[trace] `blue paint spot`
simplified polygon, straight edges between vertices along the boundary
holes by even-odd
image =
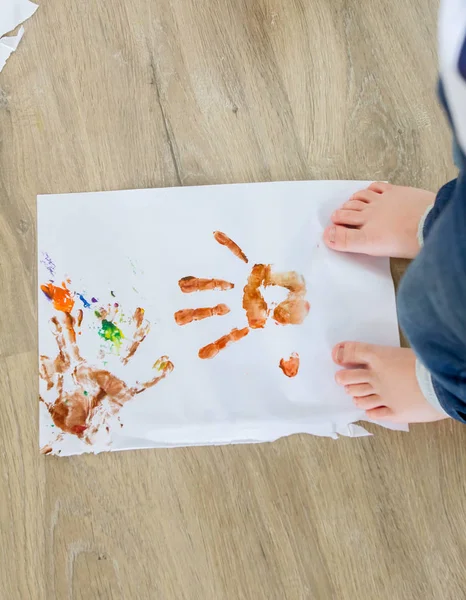
[[[82,294],[78,294],[79,299],[80,299],[83,304],[84,308],[89,308],[91,305],[85,298]]]

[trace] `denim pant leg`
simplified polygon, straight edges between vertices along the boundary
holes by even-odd
[[[401,283],[398,299],[398,307],[400,323],[415,353],[431,374],[433,387],[441,406],[451,417],[466,423],[466,173],[464,170],[456,181],[447,184],[440,191],[434,208],[425,221],[425,243],[418,257],[413,261]]]

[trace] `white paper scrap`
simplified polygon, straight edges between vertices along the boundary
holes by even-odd
[[[7,60],[14,50],[15,51],[24,34],[24,28],[21,26],[16,36],[7,36],[0,38],[0,71],[2,70]]]
[[[31,17],[35,12],[39,6],[28,0],[1,0],[0,11],[0,37],[16,28],[20,24]]]
[[[398,346],[399,340],[394,290],[388,259],[342,254],[327,249],[321,237],[333,211],[369,181],[308,181],[160,189],[40,196],[38,200],[38,274],[40,401],[40,445],[43,453],[66,455],[140,448],[263,442],[298,433],[333,437],[369,435],[357,422],[366,416],[335,381],[336,367],[330,353],[336,343],[347,340]],[[383,423],[394,430],[408,428]]]

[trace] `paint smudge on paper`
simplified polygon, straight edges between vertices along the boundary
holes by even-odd
[[[219,352],[227,347],[231,343],[237,342],[245,337],[249,332],[249,328],[247,327],[239,330],[235,328],[228,334],[223,336],[214,342],[207,345],[200,349],[198,354],[200,359],[210,359],[215,357]]]
[[[129,262],[133,273],[133,275],[140,275],[144,274],[144,271],[137,265],[135,261],[128,257]]]
[[[270,317],[279,325],[301,325],[309,313],[310,305],[306,298],[306,285],[303,276],[294,271],[280,272],[274,272],[271,264],[254,264],[249,275],[243,291],[242,306],[246,314],[248,326],[240,330],[234,329],[228,334],[200,349],[198,354],[201,359],[214,357],[229,344],[240,340],[247,335],[250,329],[263,329]],[[202,279],[191,276],[180,279],[179,286],[182,292],[187,293],[198,291],[217,290],[226,291],[233,288],[234,284],[223,280],[215,279]],[[218,305],[217,307],[196,309],[183,309],[175,313],[174,317],[178,325],[185,325],[197,320],[208,318],[219,314],[218,309],[227,305]],[[223,232],[215,231],[214,236],[218,243],[225,246],[236,256],[248,264],[248,258],[239,246]],[[263,290],[270,286],[282,287],[288,290],[288,294],[285,300],[278,304],[273,304],[269,307],[263,295]],[[287,362],[284,358],[280,362],[280,367],[288,377],[294,377],[299,371],[299,358],[298,354],[293,354]]]
[[[270,265],[257,264],[253,267],[244,290],[243,299],[243,307],[246,312],[249,326],[254,329],[265,327],[270,311],[260,290],[269,286],[279,286],[288,289],[289,293],[286,299],[275,307],[273,311],[273,319],[278,323],[283,325],[296,324],[301,324],[309,313],[310,306],[305,298],[306,288],[304,278],[294,271],[278,273],[273,273]]]
[[[47,252],[42,252],[42,257],[40,261],[45,267],[53,279],[54,277],[55,279],[56,266],[52,259]]]
[[[98,332],[100,337],[105,340],[111,342],[118,350],[121,346],[124,336],[120,328],[119,328],[112,322],[106,319],[102,319],[100,328]]]
[[[165,355],[153,364],[157,374],[143,383],[137,382],[133,385],[128,384],[105,369],[90,365],[81,354],[76,342],[75,319],[70,313],[65,313],[61,319],[54,317],[50,320],[58,349],[58,355],[53,359],[46,356],[40,356],[40,378],[45,381],[48,390],[55,389],[56,397],[53,401],[41,400],[46,406],[55,426],[65,433],[75,435],[91,445],[98,431],[103,427],[110,432],[109,425],[111,418],[116,416],[123,405],[130,401],[137,395],[158,383],[174,370],[174,365]],[[44,453],[51,453],[47,445],[43,449]]]
[[[94,311],[95,316],[99,319],[100,325],[97,333],[104,341],[109,343],[109,347],[111,354],[121,355],[121,360],[125,365],[135,353],[150,331],[150,322],[144,318],[145,312],[143,308],[138,307],[130,318],[126,317],[121,311],[119,303],[113,303]],[[124,324],[126,328],[131,328],[134,333],[126,335],[121,328],[120,324]],[[103,360],[108,351],[103,345],[100,352],[100,359]]]
[[[279,367],[287,377],[292,378],[298,374],[300,362],[299,355],[296,353],[292,353],[288,361],[283,358],[280,360]]]
[[[82,303],[84,307],[85,308],[89,308],[91,307],[91,303],[87,301],[85,297],[81,294],[77,294],[78,297]]]
[[[234,255],[244,262],[248,264],[248,258],[239,246],[230,238],[224,233],[219,231],[214,231],[214,237],[217,242],[222,245],[229,249]]]
[[[77,324],[78,328],[81,326],[83,318],[83,310],[81,309],[80,308],[77,312]]]
[[[183,293],[191,293],[201,291],[215,290],[226,291],[234,288],[234,284],[230,282],[219,279],[209,279],[199,278],[191,276],[187,276],[179,280],[178,282],[180,289]]]
[[[47,283],[40,286],[42,291],[53,304],[55,309],[62,312],[69,313],[73,310],[74,302],[71,293],[64,283],[62,283],[62,287],[58,287],[51,283]]]
[[[210,307],[194,309],[184,309],[176,312],[174,316],[176,323],[181,326],[192,322],[201,320],[215,316],[223,316],[229,313],[230,311],[229,307],[224,304],[219,304],[213,307]]]

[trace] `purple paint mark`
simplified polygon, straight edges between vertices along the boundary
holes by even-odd
[[[94,297],[92,297],[91,300],[92,303],[97,303],[98,301],[99,300]]]
[[[42,252],[42,258],[40,262],[44,265],[52,277],[56,277],[55,276],[56,265],[48,254],[47,252]]]

